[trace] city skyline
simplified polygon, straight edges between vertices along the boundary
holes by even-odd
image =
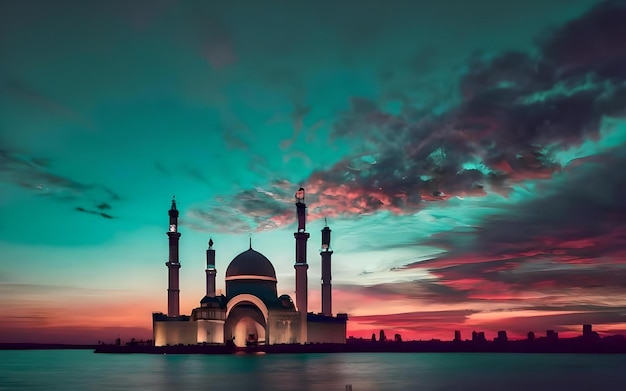
[[[234,2],[227,4],[196,1],[64,2],[0,1],[0,246],[1,342],[63,342],[84,343],[121,338],[151,338],[151,313],[166,311],[168,207],[174,194],[180,211],[180,302],[183,315],[196,308],[204,292],[205,249],[211,237],[216,251],[217,290],[224,290],[224,274],[230,261],[252,243],[276,268],[279,294],[294,296],[294,192],[304,186],[308,208],[309,311],[321,312],[320,232],[327,222],[332,231],[333,313],[348,313],[348,336],[368,338],[381,330],[404,339],[451,339],[456,329],[466,336],[481,330],[489,336],[506,329],[510,339],[524,339],[530,330],[539,335],[551,328],[564,337],[580,335],[581,324],[591,324],[601,336],[626,333],[626,209],[623,202],[626,131],[626,4],[616,1],[502,2],[482,0],[461,6],[455,2],[362,2],[358,8],[346,2]]]

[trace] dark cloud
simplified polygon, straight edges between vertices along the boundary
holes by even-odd
[[[540,47],[546,61],[557,68],[559,72],[569,75],[584,74],[588,72],[593,72],[603,77],[612,78],[622,80],[626,77],[626,25],[624,21],[626,17],[626,3],[622,0],[609,0],[597,5],[584,16],[572,21],[541,40]]]
[[[380,299],[398,299],[419,300],[423,302],[448,304],[453,303],[464,302],[468,300],[468,294],[469,290],[459,290],[433,280],[414,280],[416,281],[398,282],[377,284],[369,286],[339,284],[335,285],[338,290],[348,292],[357,293],[369,297],[376,297]]]
[[[96,208],[100,210],[106,210],[111,209],[111,206],[107,203],[102,203],[96,206]]]
[[[432,271],[438,278],[438,284],[445,285],[450,284],[456,291],[462,289],[466,296],[472,298],[479,298],[507,300],[515,299],[520,292],[543,292],[544,295],[553,294],[559,295],[572,290],[583,289],[586,295],[597,294],[602,295],[610,291],[614,293],[626,294],[626,265],[611,266],[595,265],[591,267],[587,265],[573,265],[566,267],[557,263],[534,263],[530,260],[524,258],[523,263],[506,262],[503,267],[498,267],[497,263],[491,262],[453,266]]]
[[[101,200],[96,202],[94,211],[77,206],[78,211],[99,215],[106,218],[112,218],[112,216],[101,211],[111,209],[110,201],[118,201],[122,198],[110,189],[99,185],[80,182],[52,172],[52,165],[50,159],[39,157],[33,157],[13,151],[0,149],[0,181],[25,188],[36,194],[63,202],[71,202]]]
[[[521,254],[535,251],[565,255],[570,255],[580,258],[592,256],[594,247],[597,253],[619,252],[626,240],[626,207],[622,201],[622,196],[626,191],[626,180],[622,173],[622,168],[626,161],[626,154],[620,149],[616,149],[596,156],[596,163],[591,163],[573,168],[551,183],[542,196],[514,206],[501,214],[488,217],[482,225],[474,230],[475,239],[470,246],[459,250],[470,253],[478,251],[493,257],[507,253],[512,254]],[[455,246],[454,240],[447,242],[446,238],[440,237],[433,244],[448,247]],[[490,249],[482,248],[480,243],[489,243]],[[577,243],[587,239],[589,243]],[[449,238],[455,237],[454,233],[450,233]]]
[[[330,167],[315,171],[303,183],[310,194],[307,199],[311,218],[343,216],[354,217],[385,211],[401,214],[411,214],[420,210],[427,201],[444,202],[454,196],[483,196],[491,192],[508,196],[513,186],[527,180],[552,178],[564,169],[555,154],[599,135],[602,116],[622,115],[626,106],[626,75],[605,72],[607,63],[625,65],[622,55],[609,55],[612,51],[626,52],[626,38],[616,16],[625,13],[622,3],[606,2],[568,24],[548,32],[539,41],[535,53],[511,52],[473,55],[468,61],[458,84],[459,98],[446,106],[438,98],[426,103],[423,99],[428,93],[415,94],[407,84],[401,94],[402,109],[396,113],[385,111],[384,102],[353,96],[348,110],[340,114],[333,125],[330,136],[331,141],[352,143],[359,152],[348,156]],[[263,227],[270,228],[293,221],[287,217],[288,205],[260,195],[254,190],[245,190],[234,197],[224,199],[230,209],[253,216],[252,229],[264,229],[253,221],[266,222],[272,212],[281,217]],[[563,72],[564,65],[576,52],[574,42],[587,31],[593,38],[585,39],[583,45],[598,47],[604,58],[587,60],[576,72]],[[248,146],[241,132],[234,132],[230,126],[223,130],[227,148],[248,150]],[[297,99],[293,118],[302,118],[308,108]],[[429,58],[436,53],[427,51],[419,56]],[[592,217],[577,213],[581,220]],[[301,127],[299,123],[295,128],[295,138]],[[612,33],[600,32],[605,26]],[[288,147],[293,140],[288,140],[284,146]]]
[[[447,251],[441,255],[429,260],[412,263],[406,267],[428,269],[436,278],[432,283],[449,287],[452,300],[461,293],[460,301],[473,302],[478,300],[505,301],[524,299],[529,308],[542,303],[550,296],[585,301],[587,296],[611,297],[624,295],[626,291],[626,250],[626,208],[621,198],[626,191],[626,179],[621,172],[626,160],[626,153],[620,148],[603,153],[574,166],[561,174],[536,198],[501,209],[498,213],[485,218],[479,227],[438,233],[430,238],[419,241],[421,245],[430,245]],[[579,298],[570,298],[574,291]],[[420,290],[420,296],[429,297]],[[541,297],[537,297],[537,292],[542,292]]]
[[[64,177],[53,173],[49,171],[47,166],[42,166],[40,158],[33,158],[16,152],[5,150],[0,150],[0,175],[3,180],[37,192],[41,194],[61,199],[71,199],[78,198],[79,194],[89,190],[91,186]]]
[[[95,210],[90,209],[86,209],[82,207],[76,207],[75,210],[84,213],[91,214],[100,216],[104,218],[110,219],[114,219],[112,218],[114,217],[109,214]]]
[[[462,324],[472,314],[477,311],[465,310],[450,310],[448,311],[428,311],[404,313],[385,315],[375,315],[353,316],[350,319],[361,324],[366,323],[373,325],[381,325],[397,327],[423,327],[423,324],[431,323],[440,324],[444,322],[452,324]]]
[[[355,195],[343,211],[347,213],[389,210],[404,213],[413,213],[419,205],[404,200],[410,195],[426,198],[434,194],[444,200],[453,195],[482,195],[489,190],[507,194],[511,185],[526,179],[549,178],[561,168],[552,153],[581,143],[585,138],[597,136],[602,116],[622,114],[626,103],[626,89],[623,78],[608,77],[593,70],[594,62],[586,73],[568,74],[560,72],[551,52],[543,45],[538,56],[517,52],[507,52],[493,56],[475,56],[469,61],[467,73],[459,80],[463,98],[458,105],[439,115],[431,106],[415,118],[386,113],[377,102],[354,97],[349,108],[334,125],[333,138],[357,139],[371,152],[366,155],[349,157],[328,171],[315,173],[309,180],[321,182],[325,188],[340,188],[346,193]],[[600,6],[573,23],[603,29],[604,18],[614,19],[609,13],[621,14],[625,9],[612,3]],[[568,25],[550,33],[545,42],[561,42],[573,29]],[[377,163],[366,168],[352,164],[356,160],[371,155],[377,156]],[[608,46],[620,45],[620,53],[626,51],[626,37],[609,41]],[[478,161],[485,169],[467,169],[463,164]],[[603,33],[595,36],[594,46],[602,46]],[[615,26],[615,34],[621,34],[622,28]]]
[[[286,221],[293,221],[293,211],[291,205],[295,187],[287,181],[276,181],[268,187],[245,191],[238,193],[231,199],[219,198],[213,205],[193,207],[186,216],[185,224],[200,230],[218,230],[240,233],[262,230],[271,229],[284,225]]]
[[[436,282],[465,292],[470,299],[493,299],[510,300],[519,297],[520,293],[541,292],[545,294],[568,295],[572,292],[582,292],[586,295],[622,295],[626,293],[626,250],[626,209],[621,196],[626,193],[626,179],[621,171],[626,161],[626,153],[618,148],[597,156],[591,161],[575,166],[553,181],[548,189],[537,198],[512,206],[484,219],[480,226],[462,232],[450,231],[438,234],[420,243],[448,250],[443,254],[430,260],[413,263],[405,267],[427,269],[438,278]]]

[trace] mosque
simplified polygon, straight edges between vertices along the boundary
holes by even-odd
[[[295,282],[296,300],[295,305],[289,295],[277,296],[277,280],[275,270],[270,260],[250,247],[232,260],[226,270],[225,279],[226,294],[216,294],[216,279],[217,271],[215,267],[216,252],[213,248],[213,241],[209,239],[209,246],[206,252],[206,294],[200,301],[200,306],[192,310],[191,315],[181,315],[179,309],[179,270],[181,266],[179,259],[179,241],[181,234],[178,230],[178,211],[174,199],[169,212],[169,260],[166,264],[168,271],[168,313],[153,313],[153,336],[155,346],[201,344],[224,344],[230,340],[237,346],[265,344],[346,343],[347,314],[332,315],[331,262],[332,250],[330,246],[331,231],[327,225],[322,229],[321,248],[321,269],[322,282],[321,293],[322,313],[308,312],[308,270],[306,246],[310,235],[306,230],[306,206],[304,202],[305,190],[301,187],[295,195],[298,230],[294,233],[295,243]]]

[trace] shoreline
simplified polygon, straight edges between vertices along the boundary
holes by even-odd
[[[50,344],[38,343],[0,343],[0,350],[91,350],[95,353],[122,354],[288,354],[311,353],[522,353],[607,354],[626,354],[626,339],[610,340],[600,339],[588,340],[580,338],[549,340],[542,339],[499,342],[481,341],[436,341],[377,342],[365,340],[350,340],[345,344],[293,344],[263,345],[241,348],[230,345],[183,345],[158,347],[138,344],[116,345],[103,344],[99,345]]]
[[[96,349],[99,345],[95,344],[91,345],[79,344],[72,344],[50,343],[0,343],[0,350],[77,350]]]
[[[156,347],[152,346],[126,346],[104,345],[98,346],[93,353],[116,353],[127,354],[132,353],[155,354],[277,354],[324,353],[527,353],[531,353],[613,354],[626,354],[626,343],[577,340],[561,340],[559,341],[511,341],[507,342],[437,341],[379,342],[361,341],[342,344],[295,344],[261,345],[254,347],[239,348],[232,346],[218,345],[188,345]]]

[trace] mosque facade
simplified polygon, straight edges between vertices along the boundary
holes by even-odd
[[[310,236],[306,229],[306,217],[305,190],[301,187],[296,194],[295,202],[298,227],[295,233],[295,287],[296,297],[295,304],[289,295],[278,296],[275,268],[267,257],[253,249],[251,242],[249,249],[236,256],[227,267],[225,275],[225,294],[216,294],[216,283],[217,271],[215,265],[216,253],[212,239],[206,252],[206,294],[200,301],[200,306],[192,310],[191,315],[181,315],[179,305],[180,290],[179,283],[180,260],[178,246],[181,235],[178,231],[178,211],[174,199],[169,212],[169,229],[167,233],[169,244],[167,304],[168,313],[153,313],[153,335],[155,346],[206,344],[225,344],[230,340],[237,346],[264,344],[346,343],[347,314],[332,315],[331,259],[333,252],[330,246],[331,230],[327,225],[322,230],[321,245],[321,313],[308,312],[308,283],[307,242]]]

